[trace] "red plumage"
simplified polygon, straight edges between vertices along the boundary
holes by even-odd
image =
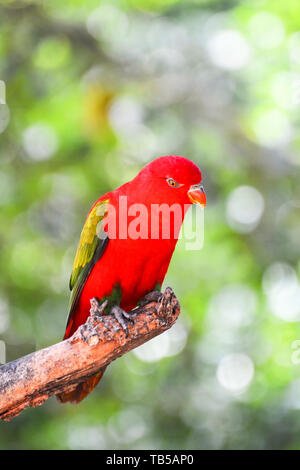
[[[191,186],[200,184],[201,178],[201,173],[198,167],[188,159],[178,156],[159,157],[144,167],[134,179],[115,190],[102,196],[94,205],[100,202],[109,200],[109,204],[115,209],[116,217],[116,239],[110,236],[110,225],[104,229],[108,232],[109,240],[103,252],[92,268],[81,287],[80,294],[71,309],[66,331],[65,338],[71,336],[81,324],[85,323],[90,311],[90,299],[95,297],[99,300],[111,296],[114,288],[119,287],[121,292],[120,307],[128,312],[136,306],[139,300],[162,283],[166,274],[176,243],[183,217],[191,203],[191,198],[188,192]],[[163,240],[161,231],[163,222],[162,217],[159,224],[160,230],[158,239],[151,239],[151,223],[155,222],[151,210],[153,204],[166,204],[171,207],[174,203],[182,208],[182,217],[175,227],[171,225],[172,229],[169,238]],[[139,215],[140,219],[139,229],[147,227],[147,239],[120,238],[120,224],[124,222],[124,212],[122,206],[126,196],[127,209],[136,204],[142,204],[145,208],[147,215],[138,211],[129,213],[126,225],[129,229],[131,222]],[[98,376],[90,379],[90,384],[81,385],[73,392],[59,396],[60,400],[78,402],[93,388],[102,376],[102,371]],[[205,197],[203,192],[201,202],[205,205]],[[173,180],[176,184],[175,188],[170,185]],[[120,195],[122,202],[120,206]]]

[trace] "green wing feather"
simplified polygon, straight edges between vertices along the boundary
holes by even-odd
[[[108,200],[100,201],[94,205],[87,218],[82,231],[73,266],[73,269],[70,280],[70,290],[72,290],[78,279],[81,272],[92,259],[97,247],[102,240],[102,234],[104,234],[103,230],[101,226],[103,224],[98,225],[103,219],[107,212],[106,209]]]
[[[70,289],[72,292],[70,300],[70,307],[67,325],[71,316],[86,280],[95,264],[99,260],[105,249],[108,242],[108,238],[103,228],[103,220],[107,212],[107,205],[110,200],[98,201],[95,205],[94,205],[87,218],[82,231],[73,266],[72,273],[70,279]]]

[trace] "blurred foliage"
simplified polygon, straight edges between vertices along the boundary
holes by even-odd
[[[0,332],[9,360],[62,339],[68,302],[68,280],[81,227],[92,203],[102,194],[131,179],[144,164],[159,155],[184,154],[201,166],[208,201],[205,213],[205,242],[202,251],[186,251],[184,240],[180,240],[164,284],[173,286],[183,308],[179,323],[172,330],[112,364],[98,388],[80,406],[59,405],[53,397],[40,408],[27,410],[10,423],[0,423],[0,448],[23,449],[127,449],[227,449],[250,448],[287,449],[300,447],[300,387],[298,357],[300,334],[300,263],[300,194],[299,183],[300,30],[299,1],[169,0],[38,0],[0,0],[0,79],[6,84],[6,101],[0,95]]]

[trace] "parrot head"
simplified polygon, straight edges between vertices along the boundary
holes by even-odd
[[[182,156],[171,155],[157,158],[143,168],[137,177],[148,191],[152,198],[158,197],[160,202],[172,203],[176,202],[182,204],[196,204],[204,208],[206,204],[206,196],[201,181],[201,171],[192,161]]]

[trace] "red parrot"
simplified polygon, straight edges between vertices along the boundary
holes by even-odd
[[[91,309],[91,300],[96,299],[99,306],[106,300],[105,312],[114,314],[123,328],[126,328],[126,320],[129,316],[128,312],[135,308],[144,297],[155,294],[160,295],[160,290],[178,239],[179,232],[186,212],[193,202],[205,207],[206,199],[201,182],[201,173],[199,168],[187,158],[172,155],[158,158],[148,164],[129,182],[99,198],[91,208],[82,231],[74,263],[70,281],[71,296],[69,312],[64,340],[69,337],[86,321]],[[96,374],[78,385],[76,390],[58,395],[58,401],[78,403],[96,386],[105,371],[105,367]],[[176,219],[175,209],[180,209],[180,217]],[[170,226],[164,225],[170,213]],[[171,207],[171,211],[164,210]]]

